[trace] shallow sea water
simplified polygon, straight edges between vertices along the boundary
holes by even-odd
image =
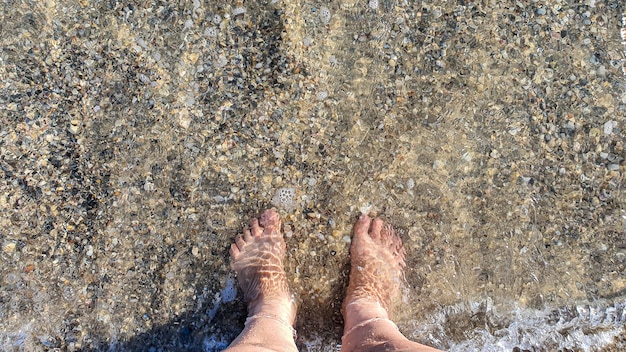
[[[246,311],[228,263],[228,247],[247,220],[273,205],[280,210],[286,230],[288,279],[299,301],[298,346],[302,351],[334,351],[340,343],[342,318],[339,311],[349,272],[348,248],[351,228],[360,211],[383,217],[396,227],[407,248],[406,290],[394,316],[401,331],[413,340],[452,351],[619,351],[625,348],[626,296],[625,124],[626,96],[624,5],[621,1],[294,1],[288,0],[213,2],[200,1],[142,2],[92,1],[68,2],[2,1],[0,16],[0,347],[4,351],[175,351],[224,349],[242,329]]]

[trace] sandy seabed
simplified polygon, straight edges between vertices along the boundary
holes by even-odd
[[[299,299],[298,344],[301,350],[333,351],[340,342],[342,320],[339,309],[347,281],[350,230],[360,211],[382,216],[397,227],[407,248],[407,286],[396,319],[401,330],[411,338],[446,350],[523,351],[619,351],[625,348],[626,296],[625,124],[626,110],[625,48],[621,38],[624,4],[619,1],[407,1],[399,0],[339,1],[58,1],[2,1],[0,9],[0,349],[6,351],[209,351],[222,349],[241,331],[246,311],[228,263],[228,247],[247,220],[269,206],[278,206],[284,221],[288,248],[286,264],[291,287]]]

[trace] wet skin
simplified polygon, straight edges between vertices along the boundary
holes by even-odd
[[[350,250],[351,262],[350,282],[343,305],[343,312],[345,325],[342,340],[342,351],[432,351],[436,350],[409,340],[401,334],[390,318],[391,305],[398,300],[403,282],[403,272],[405,252],[401,240],[390,225],[379,219],[372,219],[366,215],[361,215],[355,226]],[[248,305],[248,317],[244,330],[232,343],[226,351],[297,351],[294,339],[295,331],[292,327],[295,319],[296,307],[289,290],[282,262],[286,251],[278,214],[272,209],[265,211],[258,220],[253,218],[242,234],[237,237],[230,250],[232,268],[237,274],[238,281]]]

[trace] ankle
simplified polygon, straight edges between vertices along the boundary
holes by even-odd
[[[296,314],[296,308],[295,301],[291,298],[265,298],[261,297],[255,301],[251,302],[248,307],[248,317],[259,316],[274,317],[275,319],[283,321],[288,325],[293,326]]]
[[[344,309],[345,331],[352,329],[355,326],[365,321],[377,319],[382,319],[389,320],[389,314],[385,308],[376,300],[368,298],[360,298],[347,303]]]

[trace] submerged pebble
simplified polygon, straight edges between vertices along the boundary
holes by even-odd
[[[294,188],[281,188],[277,189],[273,198],[272,199],[272,205],[285,210],[293,210],[296,205],[295,199],[296,193]]]

